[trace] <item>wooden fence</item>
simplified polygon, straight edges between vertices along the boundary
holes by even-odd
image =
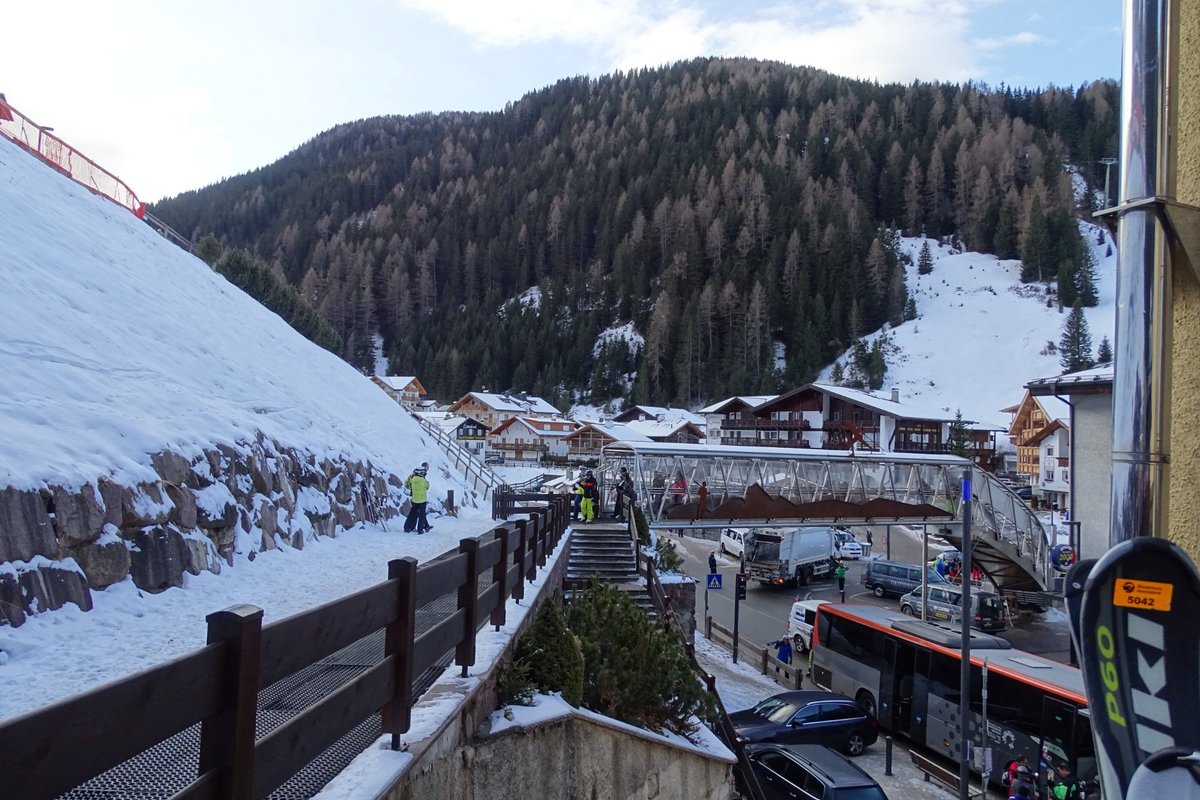
[[[479,538],[462,540],[457,553],[420,565],[410,557],[389,562],[387,581],[303,613],[263,626],[263,610],[243,604],[209,615],[207,647],[118,681],[0,724],[0,795],[27,800],[57,797],[194,725],[202,726],[197,777],[172,800],[258,800],[267,796],[336,741],[376,712],[382,712],[382,732],[390,735],[393,749],[400,749],[400,736],[409,730],[415,678],[451,651],[464,676],[475,661],[476,635],[485,624],[504,625],[506,600],[524,598],[525,578],[532,581],[565,532],[569,516],[568,499],[542,496],[542,506],[518,509],[530,518],[507,522]],[[259,691],[382,629],[385,637],[385,658],[259,739],[255,739]],[[416,621],[418,611],[451,592],[457,592],[457,609],[418,635]],[[492,580],[481,593],[479,577],[489,574]]]

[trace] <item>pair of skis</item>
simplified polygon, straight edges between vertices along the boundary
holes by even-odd
[[[1179,547],[1161,538],[1139,537],[1112,547],[1101,559],[1080,561],[1066,576],[1065,601],[1088,700],[1102,792],[1105,800],[1200,800],[1200,575],[1190,558]]]

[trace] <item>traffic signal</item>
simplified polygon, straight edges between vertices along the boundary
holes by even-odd
[[[746,598],[748,576],[743,573],[738,573],[736,576],[735,599],[741,600]]]

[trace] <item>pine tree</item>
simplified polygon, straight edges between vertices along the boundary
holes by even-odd
[[[969,435],[967,427],[963,419],[961,409],[957,409],[954,421],[950,423],[948,434],[948,444],[952,453],[959,456],[967,457],[969,451],[968,447]]]
[[[923,243],[918,259],[918,274],[923,275],[930,274],[933,269],[933,258],[927,238]]]
[[[916,320],[917,316],[917,309],[914,297],[909,296],[905,306],[904,317],[906,321]]]
[[[1074,277],[1078,297],[1084,307],[1096,307],[1099,301],[1096,286],[1096,263],[1090,247],[1085,247],[1082,261],[1078,267]]]
[[[1059,344],[1060,364],[1065,374],[1091,368],[1094,364],[1091,358],[1092,342],[1086,318],[1083,312],[1081,302],[1077,299],[1066,321]]]
[[[830,380],[834,385],[842,385],[845,380],[845,374],[841,361],[835,362],[831,371]]]
[[[534,622],[518,643],[517,661],[524,663],[529,680],[542,692],[561,692],[564,700],[576,707],[582,702],[584,673],[583,654],[579,639],[568,629],[562,607],[558,602],[549,601],[541,604]]]
[[[1097,356],[1097,363],[1102,364],[1111,364],[1113,357],[1111,344],[1107,336],[1101,338],[1098,349]]]

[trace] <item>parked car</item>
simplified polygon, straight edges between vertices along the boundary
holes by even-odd
[[[862,583],[872,590],[876,597],[882,598],[889,595],[899,597],[922,586],[921,566],[900,562],[884,560],[872,560],[867,563],[862,575]],[[928,584],[947,584],[946,579],[931,568],[925,567],[928,573]]]
[[[861,768],[827,747],[815,745],[750,744],[744,749],[765,796],[769,800],[793,800],[797,798],[816,798],[820,800],[887,800],[887,796],[877,782]]]
[[[855,537],[853,533],[847,530],[834,529],[834,544],[836,555],[841,558],[848,559],[860,559],[863,554],[863,549],[862,545]]]
[[[730,718],[740,742],[775,742],[789,744],[820,744],[839,748],[851,755],[858,755],[878,738],[878,726],[875,717],[864,710],[850,698],[844,695],[815,690],[801,690],[781,693],[763,700],[753,708],[733,713]]]
[[[721,530],[720,543],[720,548],[722,552],[737,558],[741,558],[744,554],[746,531],[733,528],[726,528]]]
[[[1014,490],[1018,498],[1029,502],[1032,498],[1032,487],[1027,485],[1018,487]]]
[[[488,465],[505,465],[505,458],[499,454],[491,454],[485,457],[484,463]]]
[[[988,632],[1004,631],[1008,626],[1004,601],[997,593],[973,589],[971,596],[973,614],[972,627]],[[928,588],[929,599],[928,610],[926,618],[954,623],[958,622],[961,616],[962,596],[961,590],[954,586],[932,586]],[[900,597],[900,610],[904,613],[913,616],[921,616],[923,604],[920,587]]]

